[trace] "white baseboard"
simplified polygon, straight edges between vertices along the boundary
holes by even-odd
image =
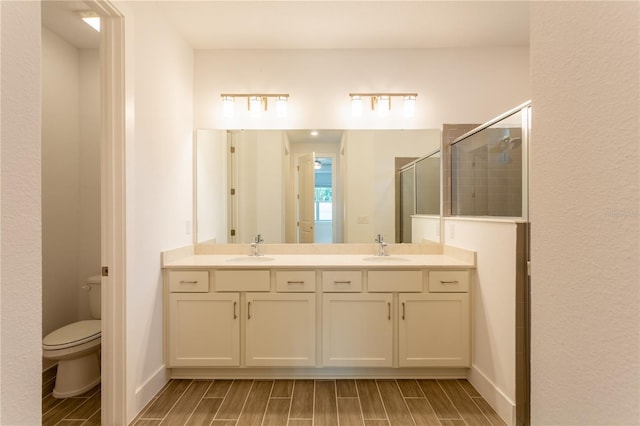
[[[148,380],[135,390],[134,405],[130,411],[131,412],[136,413],[128,420],[130,421],[137,416],[140,412],[147,404],[162,388],[170,379],[170,371],[163,364]]]
[[[469,372],[468,380],[478,391],[481,395],[492,407],[501,418],[510,426],[516,425],[516,410],[515,403],[502,392],[482,371],[478,369],[476,365],[473,365]]]

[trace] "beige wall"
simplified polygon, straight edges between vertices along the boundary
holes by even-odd
[[[43,27],[42,44],[42,196],[43,228],[43,335],[81,318],[90,318],[87,292],[81,289],[88,276],[98,274],[100,270],[100,153],[99,52],[94,49],[78,49],[47,29]]]
[[[0,425],[32,425],[41,423],[42,310],[41,305],[41,229],[40,114],[40,51],[41,41],[40,6],[38,2],[17,2],[1,1],[0,6],[0,71],[1,75],[0,166],[1,197],[0,204],[0,364]]]
[[[532,425],[635,425],[640,423],[639,281],[640,238],[639,119],[640,95],[639,2],[531,2],[532,119],[530,204],[532,263],[531,291],[532,339]]]
[[[443,123],[484,122],[528,100],[530,96],[529,46],[475,49],[362,49],[292,50],[196,50],[194,57],[194,127],[199,128],[222,129],[258,129],[273,128],[302,129],[440,129]],[[237,114],[232,119],[223,117],[220,93],[265,93],[284,92],[290,94],[287,119],[279,119],[273,114],[254,120],[243,111],[245,99],[238,99]],[[390,117],[382,119],[366,109],[368,98],[364,102],[364,113],[362,117],[352,117],[349,92],[381,92],[418,92],[415,118],[404,118],[401,98],[393,98]]]

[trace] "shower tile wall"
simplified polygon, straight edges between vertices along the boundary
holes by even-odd
[[[517,141],[521,139],[521,128],[511,128],[509,129],[487,129],[453,146],[452,151],[453,160],[452,167],[452,214],[457,215],[480,216],[507,216],[518,217],[522,215],[522,144],[515,142],[505,142],[505,138]]]

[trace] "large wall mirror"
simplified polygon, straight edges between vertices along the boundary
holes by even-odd
[[[224,130],[200,129],[195,132],[195,240],[196,244],[227,243],[250,243],[256,234],[261,234],[266,243],[371,243],[377,234],[382,234],[387,242],[408,242],[406,238],[398,240],[398,172],[406,163],[422,158],[439,149],[441,136],[440,129],[412,130]],[[435,191],[439,200],[439,173],[429,190],[432,198]]]

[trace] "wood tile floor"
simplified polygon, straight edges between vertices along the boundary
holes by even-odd
[[[145,408],[133,424],[139,426],[164,425],[190,425],[233,426],[257,425],[268,426],[383,426],[425,425],[451,426],[506,425],[467,380],[171,380]]]
[[[194,425],[229,426],[259,425],[264,426],[352,426],[402,426],[406,425],[449,426],[506,425],[467,380],[214,380],[171,380],[149,403],[133,423],[138,426],[167,425],[173,426]],[[55,368],[43,373],[43,393],[42,397],[43,425],[78,426],[100,425],[100,386],[80,396],[66,399],[55,399],[51,394],[55,380]]]
[[[55,382],[56,367],[48,370],[43,373],[42,399],[42,425],[48,426],[58,425],[71,426],[69,425],[79,426],[100,425],[101,415],[101,398],[100,385],[98,385],[86,393],[77,397],[62,399],[53,398],[52,393]]]

